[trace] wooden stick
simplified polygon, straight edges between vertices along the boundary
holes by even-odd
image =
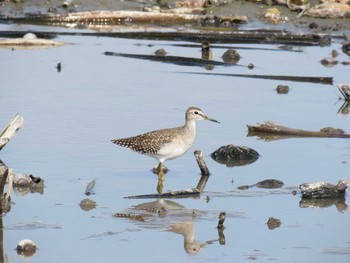
[[[194,155],[196,159],[198,165],[200,169],[202,175],[204,175],[209,176],[210,174],[209,169],[207,167],[201,151],[199,150],[195,150],[194,153]]]
[[[282,135],[300,137],[311,137],[332,138],[350,138],[350,134],[334,133],[327,132],[321,131],[309,131],[300,129],[290,128],[283,126],[278,125],[273,123],[274,122],[265,122],[265,123],[255,126],[247,125],[248,129],[248,135],[251,136],[257,135],[259,133],[269,133],[277,135]]]
[[[239,30],[227,32],[204,31],[199,33],[197,32],[186,32],[182,31],[174,32],[169,32],[149,31],[145,30],[136,32],[128,30],[126,26],[125,31],[111,32],[71,32],[67,31],[63,32],[45,31],[30,31],[41,38],[52,38],[56,36],[82,36],[105,37],[113,37],[137,39],[184,41],[201,42],[205,40],[211,43],[276,43],[289,45],[310,46],[320,46],[325,45],[331,42],[331,37],[323,35],[313,34],[296,34],[282,30]],[[29,33],[29,31],[0,31],[0,37],[21,37],[27,33]]]
[[[217,227],[219,229],[223,229],[224,227],[224,223],[226,216],[226,212],[221,212],[219,215],[218,219],[219,217],[219,219]]]

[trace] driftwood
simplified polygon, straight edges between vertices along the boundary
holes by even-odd
[[[324,128],[319,131],[311,131],[299,129],[291,128],[283,126],[278,125],[272,122],[268,121],[263,123],[256,126],[247,125],[248,129],[248,136],[258,136],[261,138],[269,140],[276,139],[284,138],[305,137],[333,138],[350,138],[350,134],[344,134],[341,130],[332,128]]]
[[[210,174],[208,167],[207,167],[204,159],[202,154],[200,150],[195,150],[194,153],[194,155],[196,159],[198,165],[201,171],[201,175],[205,176],[209,176]]]
[[[219,45],[210,45],[210,48],[221,49],[227,49],[231,48],[239,50],[252,50],[267,51],[288,52],[296,52],[300,53],[304,51],[299,48],[295,48],[292,46],[281,46],[277,48],[263,48],[259,47],[243,46],[237,46]],[[186,43],[188,44],[167,44],[170,46],[180,47],[195,48],[200,48],[203,46],[200,44],[192,44]]]
[[[333,185],[325,182],[307,183],[301,184],[299,187],[301,191],[302,195],[302,198],[312,198],[316,199],[323,198],[321,199],[330,198],[328,199],[343,197],[345,196],[347,187],[348,187],[348,184],[346,180],[343,179],[339,181],[337,185]]]
[[[180,24],[197,23],[212,18],[211,16],[196,14],[167,13],[159,12],[126,11],[88,11],[86,12],[82,12],[68,13],[67,15],[53,14],[38,14],[22,17],[14,17],[10,19],[13,21],[23,23],[30,23],[60,26],[68,26],[77,25],[81,26],[112,25],[121,25],[144,24],[154,24],[169,25]],[[222,17],[216,18],[220,21],[229,21],[232,23],[247,23],[248,20],[246,16],[231,16],[229,17]]]
[[[125,30],[116,32],[73,32],[37,31],[32,32],[40,38],[52,38],[56,36],[83,36],[106,37],[112,37],[138,39],[151,40],[168,40],[177,41],[198,42],[207,41],[210,43],[261,43],[269,43],[299,46],[321,46],[330,45],[331,41],[331,37],[329,36],[316,34],[297,34],[280,30],[239,30],[227,32],[208,31],[194,32],[185,32],[181,31],[177,32],[157,32],[144,30],[135,32],[126,29]],[[29,31],[0,31],[0,37],[21,37]]]
[[[182,74],[187,74],[208,75],[217,76],[238,77],[252,78],[263,79],[269,79],[274,80],[289,81],[300,82],[317,83],[331,85],[333,84],[333,78],[331,77],[325,77],[303,76],[299,76],[277,75],[266,75],[244,74],[235,74],[215,73],[211,73],[191,72],[179,72]]]
[[[22,38],[20,38],[0,39],[0,47],[10,48],[17,49],[27,50],[40,49],[56,47],[62,46],[66,43],[51,40],[47,39],[41,39],[37,38],[35,34],[30,33],[26,33]]]
[[[8,143],[17,132],[23,125],[24,120],[23,117],[17,114],[16,114],[12,120],[10,122],[0,134],[0,150]]]

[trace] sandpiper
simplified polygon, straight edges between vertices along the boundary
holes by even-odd
[[[167,160],[178,158],[187,152],[192,145],[195,138],[196,130],[195,120],[207,120],[219,123],[218,121],[205,115],[201,109],[197,107],[190,107],[186,110],[185,119],[185,123],[183,126],[172,128],[157,130],[142,134],[137,136],[119,139],[113,139],[112,142],[121,146],[125,147],[142,154],[155,158],[159,163],[156,169],[159,176],[163,176],[163,163]]]

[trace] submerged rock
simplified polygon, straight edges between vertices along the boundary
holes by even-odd
[[[327,127],[325,127],[321,129],[320,128],[320,132],[324,132],[332,134],[345,134],[345,131],[339,128]]]
[[[96,208],[96,202],[92,200],[86,198],[82,200],[79,205],[80,205],[81,209],[85,211],[89,211],[95,208]]]
[[[32,241],[28,239],[22,239],[18,244],[16,250],[17,250],[17,254],[24,257],[25,258],[30,257],[35,254],[36,250],[36,244]]]
[[[29,192],[34,193],[38,193],[43,194],[44,190],[44,180],[39,177],[36,177],[32,175],[22,174],[16,174],[14,175],[13,184],[14,192],[19,196],[23,196],[29,193]]]
[[[237,187],[240,190],[245,190],[249,188],[254,187],[270,189],[280,188],[283,187],[284,183],[282,181],[275,179],[267,179],[262,181],[261,181],[253,185],[245,185]]]
[[[306,14],[313,17],[328,18],[346,18],[350,16],[350,5],[341,3],[335,3],[337,2],[332,3],[328,2],[329,3],[323,3],[312,7],[306,11]]]
[[[346,188],[348,187],[348,184],[346,180],[343,179],[339,181],[337,185],[333,185],[325,182],[307,183],[301,184],[299,187],[301,191],[302,195],[302,198],[335,198],[344,197],[346,192]]]
[[[238,166],[242,166],[250,164],[254,162],[258,159],[260,155],[254,150],[248,147],[240,146],[235,146],[231,144],[228,145],[224,146],[223,146],[218,149],[211,154],[212,159],[221,164],[225,164],[227,167]]]
[[[278,85],[276,89],[278,95],[279,94],[287,94],[289,91],[289,86],[285,85]]]
[[[267,225],[270,230],[272,230],[276,228],[280,227],[281,223],[282,222],[278,219],[273,217],[270,217],[267,222]]]
[[[236,64],[239,62],[240,58],[241,58],[239,54],[236,50],[232,49],[228,49],[222,56],[222,58],[225,63]]]
[[[267,19],[268,23],[273,24],[277,24],[283,21],[281,14],[281,13],[277,8],[273,7],[274,8],[268,8],[264,14],[263,16]]]
[[[338,64],[338,60],[336,58],[332,57],[326,57],[328,58],[324,58],[321,60],[321,64],[326,67],[331,67]]]

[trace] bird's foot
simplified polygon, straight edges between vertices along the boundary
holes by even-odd
[[[161,163],[157,166],[152,168],[152,172],[157,175],[159,176],[161,174],[165,175],[169,170],[169,169],[162,164]]]

